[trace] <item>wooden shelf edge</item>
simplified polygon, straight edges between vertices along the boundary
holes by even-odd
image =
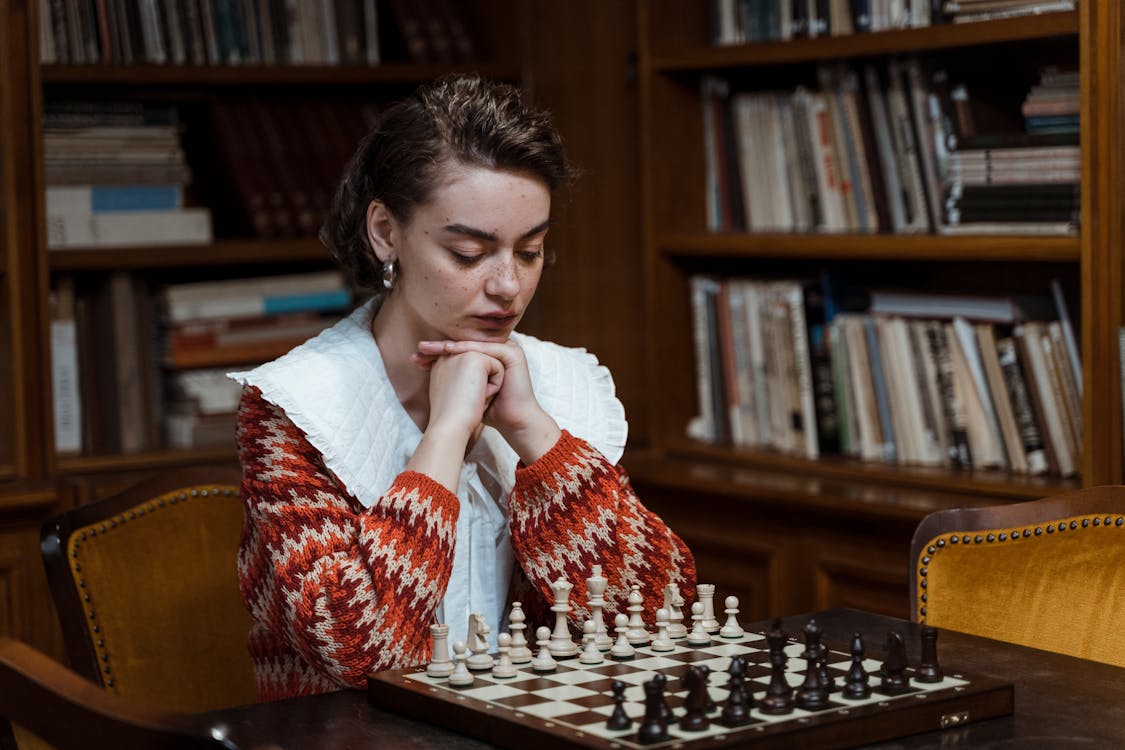
[[[83,474],[139,470],[214,463],[232,463],[238,460],[234,446],[224,448],[203,448],[187,450],[167,450],[125,455],[62,457],[57,458],[57,469],[60,474]]]
[[[710,257],[733,258],[838,259],[844,260],[971,261],[989,262],[1006,261],[1078,262],[1081,258],[1081,239],[1076,236],[1008,235],[997,236],[985,235],[950,236],[938,235],[833,234],[723,234],[700,233],[658,237],[656,241],[663,255],[674,258]]]
[[[59,490],[55,483],[48,481],[31,481],[25,480],[6,484],[0,484],[0,511],[8,512],[41,510],[53,508],[58,502]]]
[[[448,65],[393,62],[375,66],[274,65],[200,66],[151,65],[49,64],[41,66],[41,80],[47,85],[80,84],[84,85],[119,86],[147,85],[214,86],[273,85],[277,86],[324,85],[342,86],[368,83],[375,84],[418,84],[447,73],[478,73],[487,77],[517,81],[521,74],[517,66],[504,63],[488,62]]]
[[[1058,12],[963,24],[945,24],[927,27],[884,31],[844,36],[769,42],[732,46],[704,48],[691,53],[653,58],[652,69],[664,72],[687,72],[726,67],[740,67],[786,63],[813,62],[822,60],[916,52],[1070,36],[1077,38],[1079,30],[1079,11]]]
[[[1017,476],[1004,472],[966,472],[924,467],[904,467],[862,462],[841,457],[830,457],[814,460],[761,451],[737,450],[699,444],[683,440],[669,444],[667,458],[713,467],[720,467],[724,471],[746,470],[791,475],[802,478],[859,485],[872,491],[879,489],[894,491],[906,489],[1009,501],[1020,501],[1037,499],[1082,487],[1081,480],[1052,477]]]
[[[280,262],[329,261],[329,256],[325,248],[314,238],[217,240],[209,245],[74,249],[47,250],[48,265],[52,271],[86,271],[140,268],[191,267],[240,264],[262,262]]]

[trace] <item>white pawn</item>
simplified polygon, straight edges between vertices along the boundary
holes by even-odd
[[[427,675],[437,678],[449,676],[454,669],[454,664],[449,654],[448,643],[449,626],[445,624],[430,624],[430,631],[433,639],[432,658],[426,670]]]
[[[537,672],[549,672],[553,671],[557,668],[557,664],[551,656],[549,649],[551,634],[551,629],[545,626],[540,626],[536,632],[536,642],[540,650],[532,663],[532,669]]]
[[[532,660],[533,654],[528,646],[528,642],[523,632],[527,627],[525,623],[526,616],[522,610],[522,603],[517,601],[512,603],[512,607],[509,619],[509,629],[511,633],[511,645],[510,658],[514,664],[525,664]]]
[[[656,612],[656,620],[657,632],[650,645],[651,650],[655,652],[665,652],[674,650],[675,646],[668,634],[668,620],[669,614],[666,609],[662,608]]]
[[[578,659],[579,663],[590,665],[602,663],[604,660],[601,653],[598,648],[597,643],[596,623],[592,620],[587,620],[584,624],[584,636],[583,634],[584,647],[582,652]]]
[[[713,601],[715,590],[715,584],[698,584],[697,589],[698,599],[704,606],[703,613],[704,617],[703,622],[703,629],[709,633],[717,633],[720,629],[720,624],[715,617]]]
[[[633,658],[636,652],[634,647],[630,644],[627,638],[628,624],[628,618],[624,613],[619,613],[615,618],[615,632],[617,635],[617,639],[610,651],[611,656],[617,659],[629,659]]]
[[[733,596],[728,596],[725,600],[725,613],[727,616],[726,622],[719,631],[720,637],[733,639],[741,637],[745,632],[738,622],[737,617],[739,610],[739,601],[737,597]]]
[[[691,645],[702,646],[710,645],[711,641],[711,636],[706,631],[703,626],[704,618],[704,606],[700,601],[693,603],[691,608],[693,625],[691,632],[687,635],[687,643]]]
[[[646,644],[650,641],[651,635],[646,629],[645,624],[641,615],[644,609],[643,602],[643,597],[639,589],[639,585],[634,584],[628,597],[628,606],[629,616],[627,637],[629,643],[635,646]]]
[[[474,677],[467,667],[466,644],[462,641],[456,641],[453,645],[454,658],[456,665],[449,678],[449,684],[460,687],[472,685],[474,681]]]
[[[509,633],[500,633],[497,638],[499,656],[496,664],[492,670],[492,676],[499,679],[505,679],[513,677],[518,673],[514,666],[510,657],[511,637]]]

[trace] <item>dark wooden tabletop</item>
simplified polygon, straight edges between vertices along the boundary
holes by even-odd
[[[971,723],[958,728],[911,736],[871,746],[882,750],[926,748],[1101,748],[1125,746],[1125,669],[949,631],[940,631],[939,656],[943,667],[997,678],[1015,685],[1015,713],[1011,716]],[[303,750],[307,748],[411,750],[484,749],[492,746],[443,729],[439,725],[419,722],[372,708],[362,690],[340,692],[219,711],[195,716],[201,727],[221,726],[241,747],[275,746],[289,750]],[[840,609],[783,619],[786,631],[796,634],[812,615],[823,628],[827,644],[845,652],[852,633],[859,630],[868,642],[880,643],[889,628],[898,628],[905,634],[912,663],[918,653],[917,626],[906,621],[854,610]],[[749,626],[761,629],[763,622]]]

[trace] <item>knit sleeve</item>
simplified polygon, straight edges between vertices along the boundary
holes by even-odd
[[[362,687],[366,672],[414,665],[428,660],[431,646],[429,627],[447,586],[451,572],[459,505],[455,495],[425,475],[404,471],[373,507],[365,509],[338,485],[317,452],[279,408],[265,401],[256,387],[243,390],[238,419],[238,446],[243,470],[242,493],[245,515],[239,560],[239,575],[243,598],[257,624],[317,671],[339,684]]]
[[[572,620],[577,625],[589,617],[585,579],[591,575],[593,565],[599,564],[609,582],[606,593],[605,621],[611,625],[614,614],[626,611],[631,586],[638,585],[643,596],[646,618],[663,606],[663,590],[668,583],[677,583],[686,602],[695,599],[696,571],[694,557],[680,538],[655,514],[645,508],[631,488],[625,471],[609,463],[597,450],[564,430],[556,445],[532,465],[518,467],[510,507],[511,534],[517,558],[531,582],[549,601],[553,601],[550,583],[561,577],[574,585],[570,598]]]

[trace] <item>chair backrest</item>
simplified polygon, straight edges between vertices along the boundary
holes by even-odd
[[[24,643],[0,636],[0,750],[15,747],[15,735],[10,728],[13,723],[57,750],[97,747],[166,749],[171,750],[236,750],[237,746],[227,737],[207,731],[206,727],[192,726],[186,718],[173,713],[153,710],[106,691]]]
[[[118,695],[168,710],[195,712],[255,702],[256,694],[247,643],[251,620],[241,600],[237,575],[237,556],[243,515],[239,494],[240,470],[232,467],[197,467],[166,472],[108,499],[77,508],[44,525],[40,543],[72,668]]]
[[[1125,617],[1125,486],[1105,486],[1073,491],[1040,500],[992,507],[939,511],[928,516],[918,525],[912,541],[911,611],[913,620],[941,627],[1125,667],[1125,641],[1118,632]]]

